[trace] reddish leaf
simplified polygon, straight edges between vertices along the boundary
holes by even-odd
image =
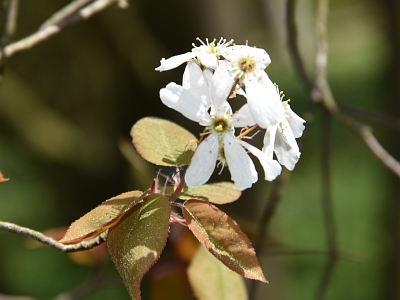
[[[140,204],[140,208],[134,211],[127,213],[125,218],[119,224],[114,227],[110,228],[107,239],[107,244],[111,257],[115,264],[133,300],[140,300],[140,285],[142,277],[148,270],[158,259],[165,245],[167,239],[169,228],[170,206],[166,198],[161,195],[154,194],[149,196],[144,203]]]
[[[5,178],[0,170],[0,182],[4,182],[9,180],[9,178]]]
[[[145,195],[147,194],[140,191],[130,191],[114,197],[104,202],[94,209],[89,212],[79,219],[72,223],[64,236],[60,241],[63,243],[75,243],[98,234],[115,225],[122,217],[126,212],[142,200]]]
[[[183,214],[189,228],[197,238],[208,250],[212,254],[223,263],[232,270],[245,277],[266,282],[253,247],[245,234],[241,230],[237,223],[227,215],[212,204],[201,200],[192,199],[186,201],[184,204]]]

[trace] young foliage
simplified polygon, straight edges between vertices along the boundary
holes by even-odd
[[[180,166],[189,164],[197,146],[197,141],[196,137],[185,129],[174,123],[163,119],[152,117],[147,117],[138,121],[131,129],[132,142],[139,154],[145,159],[154,164],[164,166]]]
[[[141,300],[140,291],[140,285],[142,277],[148,270],[158,259],[166,243],[169,230],[170,206],[166,198],[161,195],[155,194],[145,199],[144,203],[141,203],[139,208],[129,212],[125,215],[123,220],[115,226],[109,229],[107,244],[109,252],[125,284],[132,299],[137,300]]]
[[[248,299],[245,285],[242,277],[229,269],[222,264],[202,246],[199,246],[197,251],[187,271],[190,283],[196,297],[200,300],[229,300],[233,299],[238,300],[246,300]],[[207,277],[203,275],[207,273]]]
[[[223,212],[213,205],[202,200],[194,199],[186,201],[183,206],[183,214],[189,228],[197,238],[203,246],[219,260],[232,270],[245,277],[262,281],[267,283],[260,266],[253,247],[245,234],[241,230],[236,222]]]
[[[215,204],[221,204],[219,205],[230,203],[235,201],[241,196],[241,192],[236,187],[234,183],[230,182],[216,182],[218,183],[205,184],[201,186],[191,187],[185,186],[183,190],[179,196],[179,198],[183,200],[187,200],[195,198],[199,199],[203,199]],[[170,196],[173,192],[174,187],[168,186],[166,189],[166,194]]]
[[[0,172],[0,182],[4,182],[9,180],[9,178],[5,178],[1,171]]]
[[[179,198],[185,200],[196,198],[205,199],[212,203],[217,204],[225,204],[233,202],[237,200],[241,195],[241,193],[232,182],[217,182],[219,183],[206,184],[196,187],[186,187],[180,195]]]
[[[65,243],[76,243],[84,239],[100,233],[106,230],[118,222],[119,218],[122,217],[123,213],[127,211],[141,201],[146,193],[139,191],[129,191],[107,200],[71,224],[69,228],[60,242]]]

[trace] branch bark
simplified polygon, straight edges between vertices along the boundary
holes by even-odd
[[[3,47],[0,52],[0,69],[3,69],[7,59],[19,52],[27,50],[48,39],[58,33],[59,33],[64,29],[80,21],[88,19],[98,13],[102,11],[112,4],[117,2],[119,0],[99,0],[95,1],[83,0],[74,1],[53,15],[49,20],[45,21],[38,31],[18,41],[9,44]]]
[[[59,251],[64,252],[72,252],[86,250],[90,249],[104,242],[106,238],[108,231],[104,231],[99,235],[92,239],[75,244],[69,244],[69,245],[61,243],[37,231],[11,223],[7,222],[0,221],[0,230],[8,231],[9,232],[26,236],[30,237],[41,243],[49,246]]]

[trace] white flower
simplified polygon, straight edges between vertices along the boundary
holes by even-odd
[[[227,70],[232,77],[239,82],[245,85],[246,92],[250,110],[256,122],[260,127],[265,129],[271,126],[277,125],[282,120],[283,110],[279,97],[276,97],[275,86],[266,74],[264,70],[271,62],[270,57],[264,49],[250,47],[246,45],[235,45],[221,50],[221,55],[227,59],[228,63]]]
[[[299,159],[301,154],[295,138],[301,137],[305,127],[303,124],[305,121],[292,111],[287,101],[282,102],[285,112],[285,118],[282,122],[275,126],[268,128],[264,137],[264,146],[262,150],[270,157],[275,153],[280,164],[285,166],[290,171],[294,169],[295,165]]]
[[[210,44],[207,38],[205,43],[197,37],[197,40],[201,42],[201,46],[195,46],[195,44],[192,44],[193,48],[191,52],[189,52],[179,55],[174,56],[168,59],[162,58],[160,62],[161,65],[154,70],[156,70],[161,72],[175,68],[182,64],[191,60],[197,58],[202,65],[208,68],[215,69],[218,67],[218,60],[220,56],[220,51],[233,43],[233,40],[227,42],[226,40],[222,38],[216,43],[215,38]]]
[[[235,138],[234,133],[234,127],[239,127],[256,124],[249,110],[248,105],[244,105],[237,113],[232,116],[231,108],[226,100],[230,93],[234,83],[224,67],[218,67],[215,72],[210,82],[209,89],[209,97],[202,98],[192,91],[199,89],[193,86],[195,81],[190,83],[190,90],[174,83],[168,84],[166,88],[160,90],[160,98],[164,104],[180,112],[191,120],[199,122],[203,126],[207,127],[207,135],[199,145],[185,174],[185,178],[187,186],[198,186],[207,182],[215,169],[217,159],[224,167],[225,163],[229,168],[231,177],[239,191],[250,187],[258,178],[255,167],[243,146],[259,158],[265,171],[267,180],[273,180],[280,174],[281,168],[278,162],[273,160],[264,153],[249,144]]]

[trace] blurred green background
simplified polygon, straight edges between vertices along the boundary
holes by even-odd
[[[143,1],[131,0],[128,10],[121,10],[115,5],[91,19],[73,26],[30,50],[16,54],[8,60],[0,92],[0,170],[12,180],[0,185],[0,220],[16,223],[39,231],[66,226],[106,199],[129,190],[148,188],[158,169],[140,160],[133,167],[131,162],[136,161],[130,142],[130,127],[144,116],[156,116],[169,119],[197,134],[199,126],[161,104],[158,90],[171,81],[180,83],[184,67],[161,73],[154,71],[160,59],[189,51],[196,38],[233,38],[238,45],[246,43],[266,49],[273,61],[266,71],[290,100],[293,110],[301,116],[310,100],[294,68],[288,50],[285,16],[286,1],[264,0]],[[338,245],[343,255],[336,265],[325,299],[400,299],[399,180],[386,170],[355,135],[341,125],[334,123],[332,138],[332,179],[334,211],[338,234]],[[331,1],[329,23],[329,79],[335,96],[341,104],[400,116],[399,91],[400,5],[394,0],[347,0]],[[301,159],[292,173],[283,199],[279,205],[271,226],[266,249],[260,258],[265,275],[270,283],[259,286],[257,299],[313,299],[327,259],[327,255],[319,253],[296,254],[289,251],[305,250],[318,253],[327,250],[321,203],[321,113],[316,109],[313,121],[307,124]],[[75,289],[91,276],[93,270],[89,267],[74,264],[67,255],[48,248],[30,249],[26,238],[0,231],[0,294],[27,295],[41,299],[51,299],[61,293]],[[241,225],[250,237],[254,237],[270,184],[260,180],[252,189],[245,191],[240,201],[221,207]],[[16,40],[32,33],[49,17],[69,2],[60,0],[20,1]],[[296,12],[301,52],[309,72],[313,70],[315,49],[314,44],[315,2],[310,0],[298,0]],[[377,137],[395,157],[400,158],[399,133],[393,127],[371,123]],[[144,299],[188,299],[186,294],[178,295],[175,290],[182,281],[171,279],[164,293],[151,291],[162,285],[151,285],[151,276],[145,277]],[[123,285],[98,290],[83,299],[130,299]],[[110,276],[118,276],[112,264],[108,263],[105,272]],[[215,176],[212,180],[226,180],[230,175],[226,171],[220,176]],[[159,263],[168,263],[169,255],[167,249]]]

